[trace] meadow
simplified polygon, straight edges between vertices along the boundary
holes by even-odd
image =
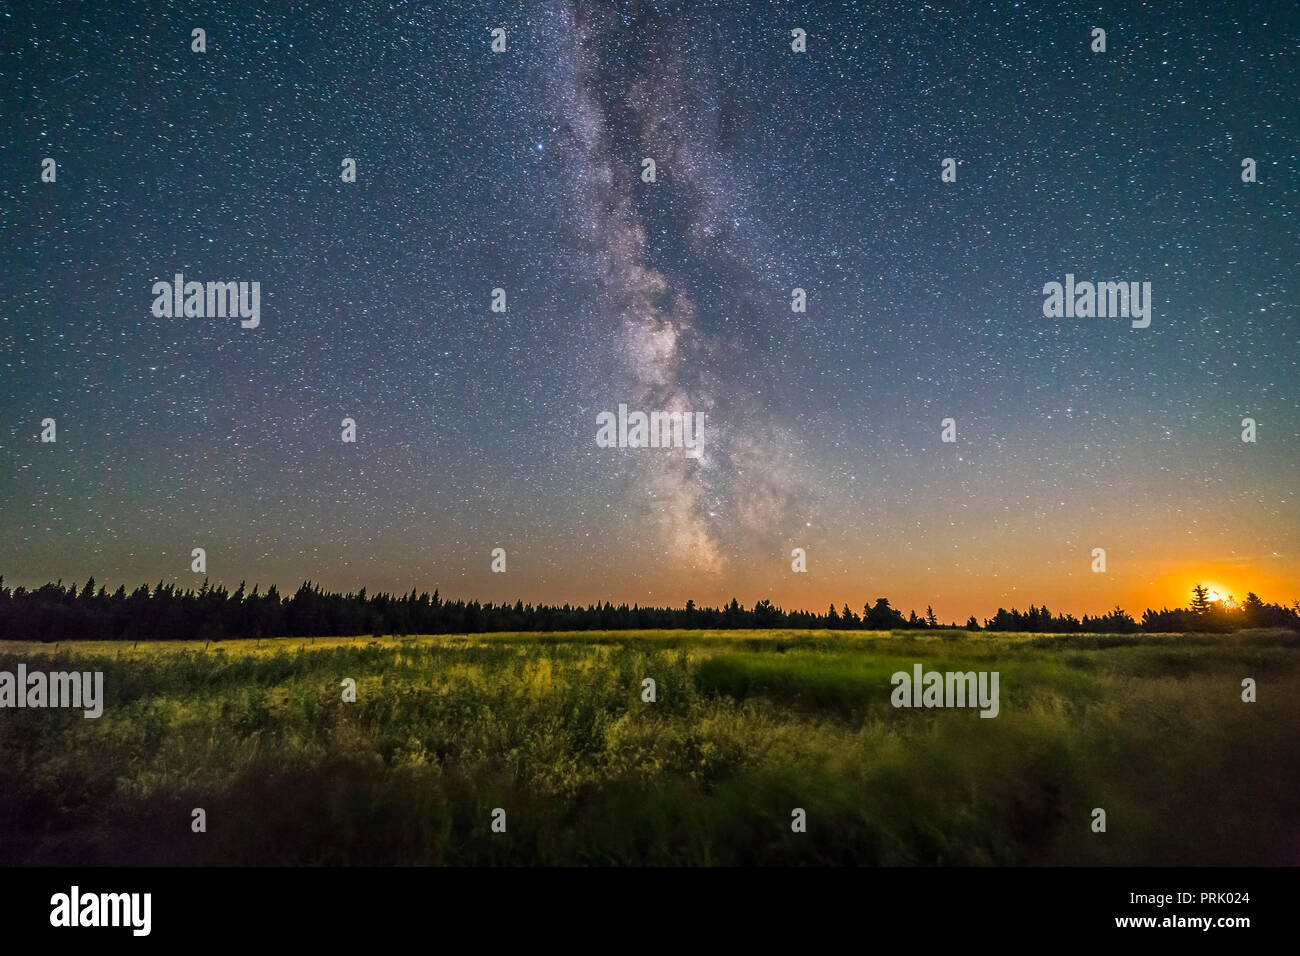
[[[756,630],[752,631],[640,631],[201,642],[0,644],[0,670],[103,670],[106,704],[98,720],[72,710],[0,710],[0,864],[323,865],[1251,865],[1300,863],[1300,635],[1289,631],[1244,631],[1229,635],[1064,635]],[[927,670],[1000,672],[1000,713],[984,720],[975,709],[895,709],[889,675],[919,663]],[[1258,682],[1257,703],[1241,701],[1246,676]],[[207,832],[192,832],[192,809],[205,810]],[[807,832],[792,831],[792,809],[806,811]],[[506,810],[506,833],[490,828],[495,808]],[[1093,832],[1094,807],[1106,810],[1106,832]],[[343,679],[356,680],[356,702],[343,701]],[[642,700],[644,678],[655,680],[656,701]]]

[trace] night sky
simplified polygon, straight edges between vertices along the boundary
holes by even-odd
[[[483,600],[676,604],[770,599],[790,610],[889,599],[952,621],[1034,602],[1077,614],[1186,604],[1191,583],[1287,603],[1300,596],[1300,299],[1295,278],[1300,257],[1300,43],[1293,3],[674,3],[664,2],[409,3],[5,4],[0,22],[0,569],[9,585],[65,580],[198,585],[190,549],[205,547],[212,581],[432,592]],[[596,416],[619,407],[705,412],[704,452],[597,447]],[[237,318],[154,317],[152,285],[180,271],[188,280],[260,282],[260,327],[245,330]],[[1090,280],[1152,283],[1151,327],[1117,317],[1045,318],[1043,284]],[[794,547],[807,549],[807,574],[790,570]],[[206,29],[207,53],[190,52],[194,27]],[[940,181],[944,157],[957,159],[957,182]],[[793,288],[807,290],[807,313],[791,312]],[[489,570],[495,547],[507,550],[507,573]],[[807,53],[791,51],[791,29],[807,31]],[[1244,417],[1258,421],[1257,443],[1241,441]],[[1092,52],[1091,28],[1106,29],[1106,53]],[[56,159],[57,181],[41,182],[42,158]],[[341,441],[343,417],[356,419],[357,442]],[[492,289],[506,289],[506,313],[491,312]],[[1258,183],[1242,182],[1243,158],[1256,160]],[[40,442],[45,417],[56,419],[57,442]],[[341,181],[343,158],[357,160],[356,183]],[[494,27],[506,30],[506,53],[491,52]],[[656,160],[657,182],[641,181],[643,158]],[[1096,547],[1106,549],[1107,573],[1090,570]],[[941,442],[941,420],[952,417],[958,440]]]

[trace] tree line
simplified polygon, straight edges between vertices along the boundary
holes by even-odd
[[[288,598],[272,586],[265,593],[241,583],[233,593],[222,585],[181,589],[172,584],[143,585],[128,593],[122,585],[111,593],[91,579],[82,587],[55,582],[33,589],[6,587],[0,575],[0,639],[38,641],[262,638],[276,636],[331,636],[518,631],[783,628],[867,630],[930,629],[1088,633],[1227,631],[1250,627],[1300,628],[1300,601],[1289,607],[1264,602],[1251,592],[1241,604],[1209,601],[1206,589],[1197,584],[1189,608],[1146,610],[1139,621],[1118,607],[1104,615],[1076,617],[1032,605],[1026,612],[1001,608],[981,624],[972,615],[964,625],[939,623],[931,607],[922,618],[914,610],[906,617],[883,596],[857,613],[848,605],[822,613],[783,610],[765,599],[746,609],[735,599],[721,607],[698,607],[691,600],[682,608],[603,604],[576,605],[514,604],[442,599],[438,591],[402,594],[327,591],[307,580]]]

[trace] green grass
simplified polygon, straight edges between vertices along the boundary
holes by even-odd
[[[648,631],[346,639],[0,645],[0,670],[103,670],[107,700],[100,720],[66,710],[0,710],[0,864],[846,864],[859,865],[1100,864],[1294,864],[1300,861],[1300,634],[1256,631],[1227,635],[1076,636],[769,631]],[[928,670],[998,670],[1001,715],[981,720],[977,710],[894,709],[889,675],[919,662]],[[1240,701],[1242,677],[1258,681],[1258,703]],[[207,833],[190,832],[193,807],[207,810]],[[1091,832],[1092,808],[1107,810],[1107,833]],[[489,830],[494,807],[507,810],[507,833]],[[658,702],[641,702],[642,678],[657,681]],[[795,806],[807,810],[808,832],[790,831]],[[357,680],[357,703],[340,700],[345,676]]]

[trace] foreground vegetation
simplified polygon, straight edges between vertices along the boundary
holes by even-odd
[[[382,638],[0,645],[0,670],[103,670],[107,701],[99,720],[71,710],[0,710],[0,863],[9,864],[1217,864],[1293,864],[1300,860],[1300,635],[1287,631],[1244,631],[1230,635],[1055,635],[761,630],[601,632]],[[994,720],[971,709],[894,709],[889,675],[917,664],[928,670],[999,671],[1001,708]],[[1242,678],[1258,681],[1258,703],[1242,703]],[[191,832],[192,809],[206,810],[207,833]],[[791,810],[807,812],[807,833],[791,832]],[[506,809],[507,832],[491,832],[493,809]],[[1092,832],[1092,810],[1106,809],[1107,832]],[[343,678],[356,680],[356,703],[342,700]],[[656,702],[641,700],[646,677],[656,681]]]

